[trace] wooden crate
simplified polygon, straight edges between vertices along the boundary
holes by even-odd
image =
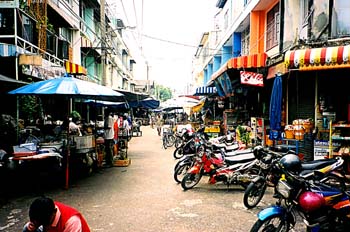
[[[131,160],[128,158],[124,160],[115,160],[114,162],[114,166],[119,167],[125,167],[130,165],[131,164]]]

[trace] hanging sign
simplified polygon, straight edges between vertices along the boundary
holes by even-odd
[[[262,87],[264,86],[263,81],[263,75],[258,73],[245,71],[240,71],[241,84],[251,85],[256,86]]]

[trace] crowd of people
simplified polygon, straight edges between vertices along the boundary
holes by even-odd
[[[115,156],[118,156],[118,144],[119,136],[124,136],[122,137],[130,138],[132,131],[132,122],[131,118],[127,113],[122,116],[118,117],[118,115],[111,110],[107,108],[105,111],[104,128],[105,151],[105,163],[106,167],[113,167],[113,160]]]

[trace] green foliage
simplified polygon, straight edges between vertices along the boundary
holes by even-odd
[[[172,98],[172,92],[170,88],[169,87],[165,87],[160,85],[156,85],[156,95],[160,101],[165,101]]]
[[[76,111],[72,111],[71,113],[71,117],[72,117],[74,121],[82,119],[81,118],[81,117],[80,113]]]
[[[244,127],[240,126],[237,127],[238,131],[238,132],[240,136],[240,140],[246,145],[248,145],[248,144],[250,141],[250,132],[245,129]]]
[[[26,119],[30,121],[34,121],[38,118],[41,118],[43,114],[42,109],[42,105],[39,98],[29,95],[27,96],[21,96],[19,99],[19,106],[20,118]]]

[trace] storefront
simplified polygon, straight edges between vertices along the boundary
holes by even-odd
[[[348,76],[350,69],[349,59],[350,55],[350,45],[345,46],[341,46],[318,48],[296,50],[287,52],[285,56],[285,63],[289,70],[286,80],[288,81],[287,98],[287,123],[292,124],[293,120],[300,119],[312,119],[314,124],[313,130],[306,133],[303,140],[304,146],[299,151],[304,154],[306,159],[317,159],[322,158],[327,155],[337,155],[339,152],[344,153],[348,152],[346,139],[350,134],[350,130],[347,130],[350,120],[350,95],[348,89],[350,85],[350,80]]]

